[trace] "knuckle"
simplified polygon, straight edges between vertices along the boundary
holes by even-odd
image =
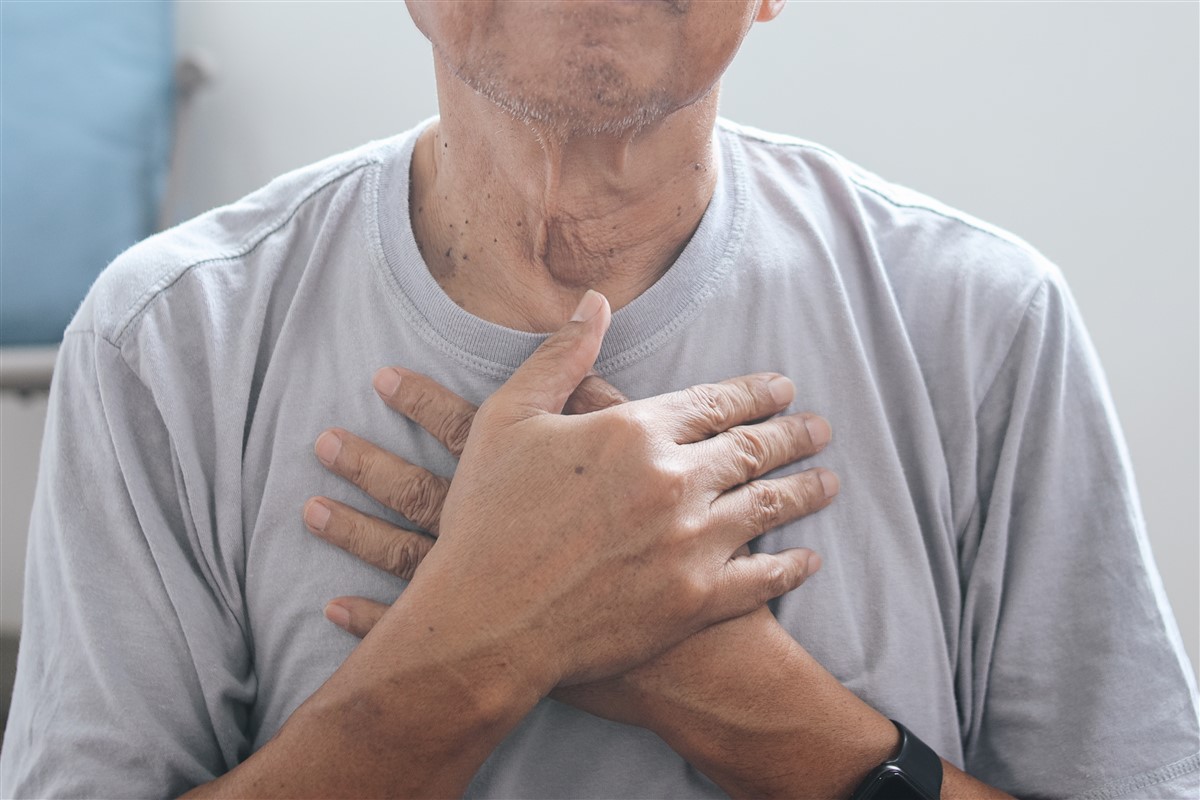
[[[467,439],[470,433],[473,421],[473,415],[458,413],[451,413],[443,418],[437,432],[437,437],[453,455],[460,455],[465,447]]]
[[[626,435],[638,440],[644,440],[652,438],[659,422],[658,416],[650,409],[644,405],[637,404],[620,409],[617,417]]]
[[[674,528],[674,535],[684,552],[694,548],[697,540],[701,539],[706,532],[706,527],[701,519],[689,515],[678,521]]]
[[[735,409],[728,395],[714,385],[706,384],[689,387],[684,392],[691,406],[715,427],[723,430],[732,425],[735,417]]]
[[[406,477],[398,482],[392,495],[394,508],[414,523],[426,528],[431,521],[437,517],[441,504],[441,484],[433,474],[424,472]]]
[[[772,482],[761,482],[748,483],[746,487],[749,495],[750,511],[749,516],[754,526],[757,531],[766,531],[776,526],[781,518],[785,505],[783,496],[777,485]]]
[[[406,580],[411,579],[425,554],[425,549],[419,539],[414,536],[399,535],[389,541],[384,550],[382,568],[396,576]]]
[[[790,573],[778,559],[773,559],[765,570],[762,586],[763,593],[762,602],[764,603],[786,592],[790,585]]]
[[[770,443],[766,436],[756,428],[743,426],[731,429],[727,433],[735,450],[745,461],[746,466],[751,470],[750,474],[755,474],[767,461],[770,451]]]
[[[686,496],[691,478],[690,471],[676,459],[666,458],[657,458],[652,463],[653,480],[644,482],[639,489],[651,500],[657,504],[673,507]]]

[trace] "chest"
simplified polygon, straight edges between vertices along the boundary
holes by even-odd
[[[783,626],[844,684],[886,713],[925,723],[924,730],[942,730],[944,753],[958,748],[953,669],[957,625],[958,583],[944,460],[931,415],[910,407],[898,416],[889,405],[898,391],[865,360],[848,359],[832,364],[821,352],[756,326],[716,320],[674,340],[647,359],[606,377],[633,399],[762,369],[782,372],[795,380],[798,395],[791,411],[812,410],[830,419],[835,438],[820,456],[779,472],[821,465],[839,473],[843,491],[831,508],[768,533],[754,545],[763,551],[803,545],[821,553],[825,567],[804,586],[776,602],[773,609]],[[253,639],[260,690],[251,717],[257,746],[261,746],[350,653],[357,641],[323,619],[325,602],[339,595],[358,595],[390,603],[406,585],[313,536],[303,526],[299,512],[308,496],[325,495],[401,524],[399,517],[322,468],[312,453],[312,442],[324,428],[340,425],[438,474],[452,476],[455,462],[430,436],[385,407],[369,387],[370,374],[380,363],[398,363],[429,374],[477,403],[492,392],[499,382],[470,375],[415,345],[398,362],[393,354],[363,354],[338,370],[355,378],[349,391],[312,392],[302,396],[264,384],[259,403],[273,424],[249,431],[245,458],[246,496],[261,498],[246,514],[246,607]],[[533,717],[521,737],[543,739],[538,746],[561,747],[563,742],[613,740],[604,752],[620,753],[629,733],[581,715],[554,716],[555,726]],[[575,732],[564,740],[563,725]]]

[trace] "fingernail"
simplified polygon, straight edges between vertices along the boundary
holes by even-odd
[[[332,465],[340,452],[342,445],[340,438],[332,432],[326,431],[321,434],[316,441],[315,446],[315,452],[320,461],[328,466]]]
[[[803,421],[808,432],[812,445],[817,448],[823,447],[831,440],[831,430],[827,422],[819,417],[808,417]]]
[[[603,296],[593,290],[588,290],[583,297],[572,316],[570,321],[575,322],[585,321],[590,319],[598,313],[602,306],[603,300]]]
[[[822,470],[819,475],[819,479],[822,485],[826,498],[832,498],[838,493],[840,486],[840,482],[835,473],[827,470]]]
[[[324,614],[328,620],[344,629],[348,629],[350,621],[350,611],[343,606],[330,602],[324,609]]]
[[[772,398],[778,405],[785,406],[791,403],[795,393],[795,389],[793,383],[787,378],[782,376],[778,376],[768,381],[768,388]]]
[[[318,532],[323,532],[331,514],[330,508],[324,504],[316,500],[311,500],[306,504],[303,515],[305,523],[312,529]]]
[[[396,370],[391,368],[385,368],[377,371],[374,376],[373,381],[373,386],[380,395],[385,398],[391,398],[396,392],[401,382],[402,378],[401,374]]]
[[[814,552],[809,555],[806,568],[806,575],[811,576],[821,568],[823,562],[819,554]]]

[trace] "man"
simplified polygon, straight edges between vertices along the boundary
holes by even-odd
[[[1123,449],[1094,356],[1058,273],[1019,241],[858,170],[816,147],[716,122],[717,82],[752,22],[777,15],[782,3],[410,3],[413,19],[434,44],[441,116],[411,132],[283,177],[259,193],[133,248],[97,284],[64,339],[32,532],[26,621],[15,702],[3,753],[5,795],[294,795],[707,796],[729,794],[850,797],[902,744],[942,761],[901,760],[909,796],[1057,796],[1188,796],[1199,769],[1194,688],[1149,558]],[[340,474],[387,502],[359,515],[362,498]],[[382,402],[359,390],[374,373]],[[393,407],[435,432],[400,424]]]

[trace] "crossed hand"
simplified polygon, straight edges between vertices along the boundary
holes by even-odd
[[[828,423],[811,413],[777,416],[794,398],[793,384],[777,374],[755,374],[633,402],[590,372],[610,318],[606,300],[591,317],[574,320],[553,336],[479,409],[423,375],[390,367],[375,374],[375,388],[386,403],[436,437],[461,462],[451,482],[343,430],[334,428],[318,437],[315,451],[324,465],[421,528],[408,531],[328,498],[312,498],[303,514],[310,531],[379,568],[412,582],[407,591],[435,592],[450,614],[471,616],[480,630],[517,642],[554,698],[616,721],[652,727],[656,704],[707,691],[748,649],[786,636],[764,604],[797,587],[820,566],[820,556],[805,548],[750,555],[746,544],[767,531],[827,506],[839,490],[836,475],[819,467],[772,480],[761,477],[772,470],[818,453],[831,438]],[[330,619],[361,638],[371,632],[393,607],[357,597],[338,597],[325,610]]]

